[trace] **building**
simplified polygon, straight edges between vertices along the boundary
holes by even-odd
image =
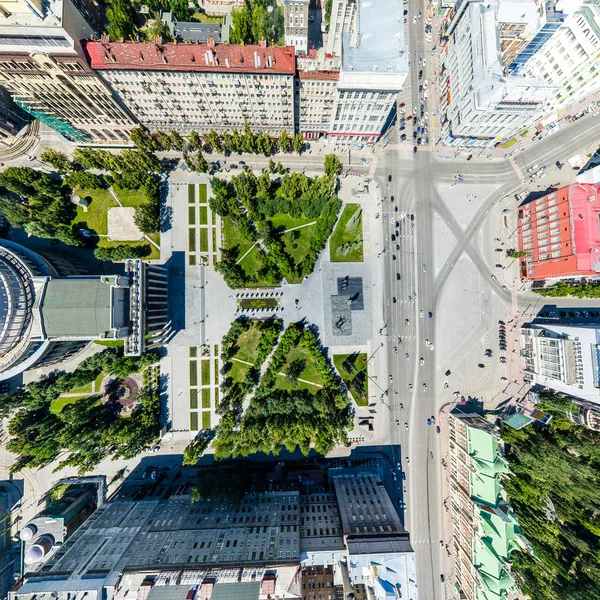
[[[557,112],[579,102],[583,101],[600,90],[600,67],[598,63],[598,56],[600,52],[600,7],[597,3],[591,1],[582,3],[571,13],[553,13],[546,24],[542,27],[536,36],[516,59],[514,64],[521,73],[553,87],[556,91],[549,99],[547,110],[548,115],[558,119]]]
[[[183,133],[195,131],[242,129],[246,121],[252,130],[277,135],[283,131],[294,132],[294,92],[295,61],[293,48],[268,46],[266,42],[256,46],[217,44],[212,40],[205,44],[182,44],[126,43],[110,42],[105,38],[101,41],[85,42],[85,50],[91,66],[115,92],[129,111],[135,114],[140,123],[152,131],[173,129]]]
[[[180,43],[207,43],[211,38],[216,43],[220,43],[229,42],[229,36],[231,24],[231,19],[230,15],[224,15],[224,19],[223,23],[203,23],[196,21],[181,22],[173,20],[172,13],[168,12],[162,14],[161,19],[167,26],[174,40]]]
[[[526,33],[525,11],[520,19],[525,23],[510,23],[508,11],[502,2],[489,3],[469,2],[462,5],[462,10],[455,16],[447,44],[446,57],[441,70],[440,97],[439,101],[442,114],[442,141],[447,146],[492,146],[512,137],[531,123],[545,114],[547,98],[555,91],[553,85],[537,78],[506,75],[502,56],[509,59],[523,43],[518,41],[519,31]],[[534,4],[523,2],[511,4],[523,5]],[[504,19],[499,27],[499,18]]]
[[[600,404],[600,328],[595,325],[553,325],[547,324],[521,328],[521,352],[523,359],[523,374],[526,381],[596,404]]]
[[[325,48],[328,55],[341,57],[342,53],[342,38],[343,34],[351,33],[355,30],[356,24],[357,0],[333,0],[331,10],[330,21]]]
[[[19,561],[18,548],[13,543],[12,537],[14,524],[13,519],[13,512],[18,505],[21,499],[21,495],[14,482],[8,481],[2,481],[0,484],[0,598],[6,598],[9,590],[12,586],[15,579],[15,575],[19,570]]]
[[[98,503],[98,490],[95,484],[90,483],[70,484],[60,498],[52,502],[21,529],[20,538],[24,544],[24,556],[23,560],[28,570],[36,568],[50,559],[73,534],[82,523],[96,510]]]
[[[403,38],[403,29],[397,25],[403,21],[403,5],[395,0],[382,0],[376,3],[365,0],[333,2],[330,35],[338,36],[338,25],[341,38],[341,65],[329,134],[330,138],[338,144],[347,145],[374,144],[390,124],[394,116],[397,96],[402,89],[408,73],[408,50]],[[350,33],[346,33],[344,29],[349,22],[355,23]],[[332,16],[336,10],[342,10],[340,18]],[[355,16],[346,18],[348,12]]]
[[[127,143],[134,120],[118,103],[108,88],[90,69],[83,55],[80,39],[93,37],[97,20],[95,5],[82,1],[76,5],[70,0],[52,0],[48,2],[17,0],[2,3],[0,22],[0,84],[8,90],[17,105],[71,141],[107,143]]]
[[[83,348],[91,340],[124,339],[126,354],[140,355],[146,347],[160,342],[162,332],[167,328],[167,290],[166,273],[162,267],[146,265],[139,260],[127,261],[124,275],[105,276],[75,275],[77,269],[71,264],[53,257],[49,259],[10,241],[0,239],[0,381],[12,378],[27,370],[61,361]]]
[[[6,89],[0,87],[0,143],[10,145],[14,142],[15,137],[24,126],[31,120],[29,115],[22,110],[14,103]]]
[[[578,183],[561,188],[519,207],[518,222],[519,249],[528,253],[521,261],[521,277],[536,280],[556,279],[573,277],[596,276],[600,273],[600,233],[597,226],[600,210],[600,186],[593,184],[584,184]]]
[[[133,597],[149,600],[166,600],[172,598],[214,600],[266,600],[278,597],[294,600],[330,600],[352,597],[376,600],[417,599],[414,577],[414,555],[407,535],[377,475],[356,473],[346,477],[335,474],[335,492],[310,492],[306,498],[298,491],[267,492],[259,495],[250,492],[238,503],[206,499],[192,502],[192,487],[175,483],[168,494],[140,493],[138,486],[106,502],[55,552],[42,564],[33,564],[17,588],[10,593],[9,600],[65,600],[84,596],[89,600],[123,600]],[[364,516],[366,526],[355,531],[353,516]],[[373,513],[371,501],[380,511],[378,520]]]
[[[502,447],[497,431],[492,425],[478,414],[454,410],[449,416],[449,439],[451,463],[450,483],[451,491],[451,513],[453,524],[453,544],[455,555],[455,569],[456,585],[461,597],[468,600],[502,600],[519,591],[510,570],[510,556],[515,550],[529,551],[531,547],[520,531],[517,519],[505,499],[500,476],[508,472],[507,463],[501,455]]]
[[[297,54],[306,54],[308,49],[309,4],[311,0],[280,0],[284,7],[285,40],[286,46],[290,46],[294,47]]]

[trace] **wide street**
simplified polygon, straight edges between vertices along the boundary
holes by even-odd
[[[428,600],[453,596],[451,574],[445,572],[446,584],[441,584],[443,527],[441,447],[435,424],[428,426],[427,419],[438,415],[442,406],[454,400],[453,392],[461,388],[469,394],[500,386],[498,359],[481,371],[469,353],[479,352],[481,357],[499,320],[519,310],[531,312],[545,303],[535,294],[514,291],[508,267],[499,271],[495,264],[501,261],[492,249],[502,241],[506,248],[518,246],[514,229],[501,228],[502,210],[511,212],[514,225],[515,193],[526,189],[527,168],[534,164],[549,165],[550,172],[541,185],[572,183],[575,173],[568,166],[557,172],[553,162],[596,150],[600,136],[600,122],[586,117],[519,151],[518,145],[511,158],[487,160],[483,155],[470,161],[440,158],[454,151],[421,146],[413,153],[412,123],[407,122],[405,143],[396,143],[397,131],[391,134],[385,151],[377,150],[375,175],[388,194],[381,208],[383,233],[380,244],[380,259],[385,261],[383,312],[380,335],[386,344],[390,378],[391,442],[402,446],[402,468],[405,472],[405,520],[417,557],[417,576],[420,598]],[[423,79],[433,80],[430,57],[431,44],[425,44],[424,24],[428,6],[419,0],[409,0],[407,26],[411,68],[406,87],[411,96],[402,98],[408,115],[420,102],[418,71],[423,68]],[[424,108],[430,114],[436,110],[434,93]],[[427,58],[429,65],[419,66],[419,57]],[[461,174],[463,181],[456,184],[455,175]],[[420,9],[423,17],[412,24]],[[517,274],[517,265],[511,266],[513,276]],[[451,378],[444,376],[452,365]]]

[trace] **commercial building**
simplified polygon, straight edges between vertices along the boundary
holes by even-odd
[[[17,0],[13,2],[3,2],[0,19],[0,84],[8,90],[16,104],[72,141],[110,143],[116,144],[127,142],[134,120],[118,103],[108,88],[90,69],[82,53],[80,39],[93,37],[97,20],[95,5],[87,4],[83,0],[76,5],[70,0],[52,0],[48,2]]]
[[[16,135],[31,119],[29,115],[15,104],[11,98],[6,88],[0,87],[0,143],[10,145],[13,143]]]
[[[553,86],[543,80],[506,75],[502,56],[509,60],[523,43],[518,40],[519,32],[526,33],[525,23],[510,23],[506,7],[499,11],[503,3],[468,2],[462,5],[462,10],[454,19],[446,48],[446,56],[441,70],[439,103],[442,113],[442,140],[445,145],[478,147],[494,145],[513,136],[544,114],[547,99],[554,90]],[[499,28],[499,18],[505,20]],[[534,4],[522,2],[513,4]]]
[[[357,0],[333,0],[331,8],[330,21],[325,48],[328,55],[341,57],[342,53],[342,35],[352,33],[356,27],[356,16],[358,4]]]
[[[17,488],[14,482],[10,481],[0,481],[0,597],[5,598],[15,579],[15,574],[19,569],[19,557],[18,548],[12,541],[14,523],[13,518],[13,512],[21,499],[21,493]]]
[[[315,492],[304,495],[297,491],[267,492],[263,494],[247,494],[240,503],[206,499],[191,502],[192,487],[175,483],[168,494],[143,493],[137,488],[103,504],[66,542],[42,564],[33,564],[18,588],[10,593],[9,600],[45,600],[84,596],[89,600],[124,600],[133,596],[150,600],[182,599],[229,600],[236,598],[263,600],[279,596],[294,600],[335,600],[339,597],[369,598],[374,600],[417,599],[414,568],[415,557],[408,536],[377,476],[372,474],[338,475],[332,479],[335,492]]]
[[[408,73],[408,52],[403,36],[403,29],[397,25],[403,21],[403,5],[393,0],[382,0],[376,3],[368,0],[346,0],[333,3],[332,11],[341,10],[341,17],[332,18],[329,36],[341,34],[341,66],[329,135],[336,143],[346,145],[372,144],[380,137],[393,118],[397,96],[402,89]],[[345,32],[345,26],[353,20],[350,32]]]
[[[528,253],[521,261],[521,276],[528,279],[541,280],[588,276],[597,276],[600,272],[600,232],[598,228],[598,220],[600,213],[599,185],[578,183],[561,188],[519,207],[518,222],[519,249]]]
[[[167,289],[166,274],[162,267],[146,265],[139,260],[127,261],[124,275],[106,276],[77,275],[77,266],[54,256],[46,258],[10,241],[0,239],[0,381],[12,378],[29,369],[61,361],[83,348],[90,340],[113,339],[124,339],[126,354],[140,355],[145,347],[160,342],[160,336],[167,326]],[[156,336],[147,338],[148,334]]]
[[[294,47],[297,54],[306,54],[308,51],[309,8],[310,0],[279,0],[283,4],[284,12],[284,17],[285,39],[286,46],[290,46]]]
[[[205,44],[112,43],[105,38],[101,41],[84,42],[90,65],[118,95],[123,103],[137,118],[140,123],[151,130],[174,130],[184,133],[195,131],[242,129],[246,121],[253,131],[277,134],[284,130],[294,132],[294,87],[295,61],[293,48],[270,47],[264,42],[256,46],[217,44],[212,40]]]
[[[508,467],[502,454],[502,445],[496,429],[480,415],[454,410],[449,416],[449,440],[451,463],[450,483],[451,489],[451,513],[453,524],[453,547],[455,555],[455,569],[456,585],[461,597],[470,600],[501,600],[518,591],[515,581],[510,571],[510,556],[515,551],[529,551],[531,547],[520,531],[517,519],[505,499],[500,476],[508,472]]]
[[[600,403],[600,327],[592,325],[555,325],[545,324],[521,328],[521,352],[523,359],[523,374],[526,381],[596,404]]]

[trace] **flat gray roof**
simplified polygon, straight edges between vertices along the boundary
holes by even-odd
[[[41,309],[44,329],[48,337],[85,337],[94,338],[111,329],[111,289],[114,279],[110,278],[105,282],[99,277],[72,277],[61,279],[50,279],[47,285]]]
[[[241,582],[239,583],[224,583],[215,585],[211,596],[211,600],[258,600],[259,597],[261,584],[258,582]],[[149,598],[148,600],[153,600]]]
[[[166,586],[156,586],[152,587],[147,597],[147,600],[185,600],[190,589],[193,589],[193,586],[187,585],[170,585]]]

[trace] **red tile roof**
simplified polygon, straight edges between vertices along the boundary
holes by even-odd
[[[201,44],[160,44],[145,42],[112,42],[104,41],[83,41],[83,46],[92,68],[102,70],[188,71],[268,73],[292,75],[295,71],[295,54],[294,47],[265,47],[257,45]]]
[[[339,70],[327,70],[307,71],[299,70],[298,72],[300,79],[330,80],[339,80]]]

